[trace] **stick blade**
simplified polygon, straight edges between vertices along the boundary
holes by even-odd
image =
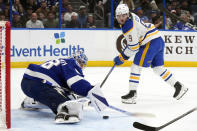
[[[133,124],[133,128],[134,127],[138,129],[140,129],[146,131],[158,131],[156,127],[154,127],[148,126],[138,122],[134,122]]]

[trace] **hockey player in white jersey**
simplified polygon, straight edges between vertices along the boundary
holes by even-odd
[[[84,79],[84,76],[82,70],[87,64],[87,58],[84,53],[79,51],[74,54],[72,58],[62,58],[54,60],[47,61],[40,65],[32,64],[29,65],[25,72],[21,83],[21,87],[24,93],[28,97],[23,101],[22,106],[23,109],[28,108],[40,108],[39,103],[52,110],[52,112],[56,114],[55,121],[57,123],[74,123],[79,122],[82,118],[82,109],[84,104],[84,100],[79,99],[75,100],[72,93],[88,98],[93,106],[98,112],[102,114],[103,110],[108,106],[108,104],[100,88],[100,85],[92,86],[88,81]],[[87,99],[85,103],[89,102]]]
[[[125,4],[119,4],[116,9],[116,18],[121,27],[123,34],[127,41],[127,45],[123,51],[118,56],[114,58],[114,61],[115,65],[119,65],[123,64],[125,60],[128,60],[131,56],[135,55],[131,69],[129,81],[129,93],[121,97],[123,103],[134,104],[136,103],[137,93],[137,88],[139,84],[141,72],[142,67],[149,67],[151,66],[154,72],[159,76],[166,82],[175,88],[175,92],[173,96],[175,98],[178,100],[187,92],[188,88],[186,88],[183,84],[176,80],[170,71],[164,67],[163,68],[164,62],[164,48],[165,44],[158,31],[153,24],[149,23],[144,23],[138,16],[133,13],[130,13],[129,10],[128,6]]]

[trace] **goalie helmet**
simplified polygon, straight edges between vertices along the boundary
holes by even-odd
[[[116,19],[118,15],[128,14],[129,16],[129,9],[127,5],[125,4],[119,4],[116,9]]]
[[[75,52],[74,52],[72,56],[80,65],[82,68],[86,66],[87,64],[88,59],[86,55],[83,53],[85,52],[79,51]]]

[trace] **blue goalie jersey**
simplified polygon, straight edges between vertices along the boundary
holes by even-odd
[[[84,79],[84,76],[81,68],[75,59],[71,58],[67,59],[60,59],[62,58],[48,61],[40,65],[32,64],[29,65],[25,72],[24,77],[29,79],[39,81],[50,85],[56,87],[63,87],[73,91],[75,93],[79,95],[86,96],[87,96],[88,91],[91,90],[92,87],[90,83]]]

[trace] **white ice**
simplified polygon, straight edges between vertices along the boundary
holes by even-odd
[[[93,109],[89,108],[85,109],[84,114],[84,119],[80,123],[76,124],[63,125],[58,125],[54,123],[54,115],[48,110],[34,111],[23,111],[19,109],[21,103],[25,96],[24,95],[20,88],[20,83],[25,69],[12,69],[11,85],[12,91],[11,97],[12,109],[12,127],[10,131],[55,131],[53,130],[62,131],[137,131],[137,129],[133,128],[132,124],[135,120],[152,126],[159,126],[171,120],[193,108],[197,106],[197,68],[169,68],[176,78],[187,86],[189,89],[188,93],[180,100],[178,101],[173,98],[174,89],[164,82],[160,77],[156,76],[150,68],[142,70],[141,81],[138,90],[138,97],[137,104],[133,105],[127,104],[121,104],[120,97],[128,92],[128,84],[130,71],[130,67],[116,67],[111,74],[102,88],[103,91],[110,104],[133,113],[137,113],[152,114],[156,117],[138,116],[128,116],[112,110],[107,110],[106,112],[111,117],[107,120],[103,120]],[[162,131],[197,131],[197,111],[166,127]],[[93,85],[97,83],[101,83],[106,75],[110,69],[110,67],[87,67],[84,71],[87,80],[89,80]]]

